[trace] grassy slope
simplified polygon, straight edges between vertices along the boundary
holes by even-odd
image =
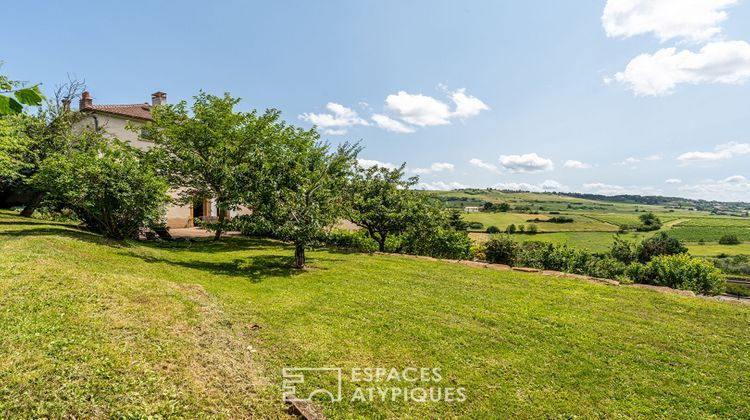
[[[268,417],[280,415],[280,369],[285,366],[394,367],[422,366],[442,368],[444,386],[466,386],[468,401],[459,404],[390,402],[322,404],[329,415],[430,416],[597,416],[615,412],[631,416],[750,416],[750,360],[742,355],[749,354],[750,307],[627,288],[618,288],[516,272],[499,272],[408,258],[319,251],[309,254],[312,268],[304,273],[289,269],[291,249],[264,241],[236,239],[222,243],[116,245],[60,226],[35,224],[0,214],[0,414],[97,416],[163,414],[238,416],[248,412]],[[344,390],[351,393],[353,385],[347,381]]]

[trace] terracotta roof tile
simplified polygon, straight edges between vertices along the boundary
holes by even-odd
[[[102,112],[135,119],[151,121],[152,119],[150,111],[151,106],[146,103],[142,104],[111,105],[91,105],[81,110],[83,111],[92,112]]]

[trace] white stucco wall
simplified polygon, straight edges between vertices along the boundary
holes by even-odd
[[[98,122],[98,127],[106,136],[128,142],[132,146],[143,150],[147,150],[151,147],[152,143],[142,140],[139,135],[139,131],[132,131],[126,128],[129,120],[119,117],[101,113],[89,116],[78,124],[81,126],[95,129],[95,117]],[[137,121],[131,121],[130,124],[136,127],[140,127],[144,123]]]

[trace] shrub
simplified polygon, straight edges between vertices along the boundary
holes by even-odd
[[[486,233],[490,234],[494,234],[501,233],[501,231],[498,227],[493,225],[494,226],[490,226],[486,229]]]
[[[558,245],[556,246],[550,246],[544,261],[544,266],[546,269],[581,274],[585,274],[587,270],[587,265],[592,255],[584,250],[569,247],[566,245]]]
[[[726,245],[736,245],[741,243],[737,236],[732,234],[727,234],[729,235],[724,235],[718,240],[719,244]]]
[[[638,248],[636,244],[632,242],[624,240],[618,236],[615,236],[612,245],[610,249],[610,256],[619,261],[625,264],[628,264],[636,260],[638,255]]]
[[[534,234],[538,233],[538,226],[535,224],[529,224],[527,227],[526,232],[529,234]]]
[[[574,219],[570,217],[562,216],[556,216],[546,220],[546,222],[553,223],[573,223]]]
[[[688,252],[687,249],[679,240],[668,236],[665,232],[660,232],[655,235],[642,241],[641,245],[638,248],[638,260],[643,263],[645,263],[657,256],[666,255],[674,255]]]
[[[661,228],[662,224],[661,220],[654,214],[649,212],[638,216],[641,223],[637,228],[638,231],[650,231],[657,230]]]
[[[60,154],[45,160],[35,178],[35,183],[47,192],[49,199],[60,206],[69,208],[91,229],[111,238],[124,239],[137,237],[140,229],[161,222],[164,215],[165,205],[170,199],[167,195],[168,185],[149,164],[141,151],[115,140],[107,143],[98,139],[88,139],[89,144],[81,144],[81,150],[67,155]]]
[[[478,230],[482,230],[483,228],[483,224],[480,222],[473,221],[475,222],[470,222],[468,223],[468,227],[469,229]]]
[[[517,232],[521,234],[524,234],[525,232],[525,225],[521,224],[519,224],[517,228]]]
[[[518,248],[518,251],[516,257],[515,265],[540,269],[545,269],[548,255],[549,255],[554,247],[553,245],[545,242],[533,241],[523,242]]]
[[[509,224],[511,225],[507,226],[505,232],[509,234],[512,234],[516,232],[516,228],[515,224]]]
[[[410,254],[430,256],[436,258],[459,259],[467,259],[471,257],[470,249],[473,243],[466,231],[459,231],[449,227],[438,226],[433,228],[428,231],[424,230],[412,230],[401,236],[401,242],[398,251]]]
[[[635,274],[634,280],[637,282],[686,290],[691,290],[698,294],[709,295],[716,295],[723,292],[725,285],[725,280],[720,270],[707,260],[692,257],[686,254],[656,256],[653,260],[646,264],[644,269]]]
[[[475,244],[471,246],[470,251],[471,258],[481,261],[485,261],[487,260],[486,255],[486,248],[484,245],[480,244]]]
[[[484,245],[485,249],[485,257],[488,262],[501,264],[514,265],[517,251],[517,245],[508,235],[503,235],[487,241]]]
[[[612,257],[604,257],[602,258],[592,258],[586,266],[586,274],[595,277],[613,279],[621,278],[624,274],[627,268],[626,264]]]
[[[378,250],[378,243],[373,239],[368,236],[366,232],[362,230],[350,231],[348,230],[334,229],[325,236],[324,241],[327,245],[364,252],[374,252]]]

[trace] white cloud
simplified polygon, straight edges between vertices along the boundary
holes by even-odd
[[[550,171],[554,169],[554,165],[552,160],[542,157],[533,152],[528,154],[518,155],[501,155],[499,159],[502,166],[508,170],[515,173],[529,173],[545,171]]]
[[[342,135],[347,133],[349,127],[360,125],[365,126],[375,125],[385,130],[397,133],[412,133],[416,131],[414,126],[420,127],[444,125],[449,125],[453,119],[465,119],[476,116],[483,111],[491,109],[482,100],[467,93],[465,88],[449,91],[441,84],[438,89],[446,93],[455,106],[453,110],[446,102],[421,94],[410,94],[403,90],[395,94],[388,95],[385,100],[384,113],[373,113],[370,118],[371,122],[360,117],[356,111],[343,105],[331,101],[326,105],[327,113],[305,113],[298,115],[300,119],[314,124],[321,129],[323,133],[331,135]],[[365,102],[359,102],[359,106],[368,111],[372,110],[369,104]]]
[[[750,79],[750,44],[744,41],[711,42],[704,46],[697,52],[686,50],[679,51],[675,48],[668,48],[662,49],[653,54],[642,54],[631,60],[624,71],[614,75],[616,80],[627,85],[637,95],[666,95],[672,93],[676,86],[680,84],[718,83],[731,84],[741,84]]]
[[[482,161],[481,159],[476,158],[472,158],[469,162],[471,165],[480,168],[491,171],[496,173],[500,173],[500,171],[496,165]]]
[[[743,176],[739,175],[734,175],[721,180],[715,181],[710,179],[694,185],[683,185],[680,190],[695,198],[700,198],[712,200],[724,200],[747,201],[750,196],[750,180]]]
[[[452,114],[453,117],[463,119],[475,116],[479,114],[482,111],[491,109],[482,101],[474,96],[466,95],[464,87],[451,93],[451,98],[456,106],[455,110]]]
[[[663,190],[649,186],[637,186],[633,185],[629,186],[623,186],[596,182],[594,183],[587,183],[582,185],[582,191],[596,194],[607,195],[660,195]]]
[[[356,125],[369,125],[369,122],[359,117],[356,111],[334,102],[330,102],[326,105],[326,109],[331,113],[304,113],[299,116],[300,119],[311,123],[322,129],[324,134],[335,135],[342,135],[347,133],[347,128]]]
[[[681,184],[683,180],[675,178],[670,178],[666,180],[665,179],[665,183],[670,184]]]
[[[381,114],[373,114],[371,118],[375,122],[377,126],[391,132],[400,133],[411,133],[415,131],[413,128],[406,125],[385,115]]]
[[[449,171],[453,171],[455,167],[453,164],[445,162],[437,162],[432,164],[429,168],[416,168],[410,171],[416,174],[428,174],[438,172]]]
[[[586,169],[591,168],[591,165],[577,160],[566,160],[563,165],[564,168],[575,169]]]
[[[539,192],[562,191],[569,191],[569,187],[562,184],[554,180],[546,180],[538,184],[534,184],[523,182],[520,183],[514,182],[499,183],[492,186],[493,188],[502,190],[519,191]]]
[[[417,189],[432,190],[441,190],[445,191],[447,190],[462,189],[467,188],[467,186],[457,182],[447,182],[438,181],[434,182],[423,182],[419,183],[416,187]]]
[[[394,169],[398,167],[398,166],[388,162],[358,158],[357,160],[359,165],[360,166],[367,169],[372,167],[377,166],[389,169]]]
[[[476,116],[483,111],[491,109],[484,102],[474,96],[467,94],[464,87],[451,92],[447,92],[456,109],[452,110],[448,104],[433,97],[421,94],[411,94],[401,90],[396,94],[387,95],[385,109],[389,116],[384,116],[394,122],[403,122],[421,127],[443,125],[450,124],[452,119],[464,119]],[[441,85],[440,90],[448,91],[445,87]],[[389,122],[389,126],[394,125]]]
[[[448,105],[432,97],[420,94],[413,95],[404,91],[400,91],[395,95],[388,95],[386,99],[386,109],[393,115],[406,122],[419,126],[431,126],[449,124],[449,120],[451,113]]]
[[[645,157],[640,158],[636,157],[629,157],[618,163],[620,165],[627,166],[631,166],[631,168],[635,169],[637,164],[643,161],[657,161],[662,160],[662,156],[657,154],[653,154]]]
[[[750,154],[750,144],[746,143],[741,143],[732,142],[720,145],[715,148],[715,151],[710,151],[706,152],[702,151],[688,152],[682,154],[677,157],[678,161],[685,165],[693,163],[708,162],[724,160],[730,159],[737,155],[741,155]]]
[[[618,164],[623,165],[633,165],[640,162],[642,160],[641,159],[633,157],[629,157]]]
[[[682,39],[692,41],[704,41],[716,36],[721,32],[721,24],[727,17],[726,9],[736,4],[738,0],[607,0],[602,17],[602,23],[608,37],[629,37],[641,34],[652,33],[663,42],[670,39]]]

